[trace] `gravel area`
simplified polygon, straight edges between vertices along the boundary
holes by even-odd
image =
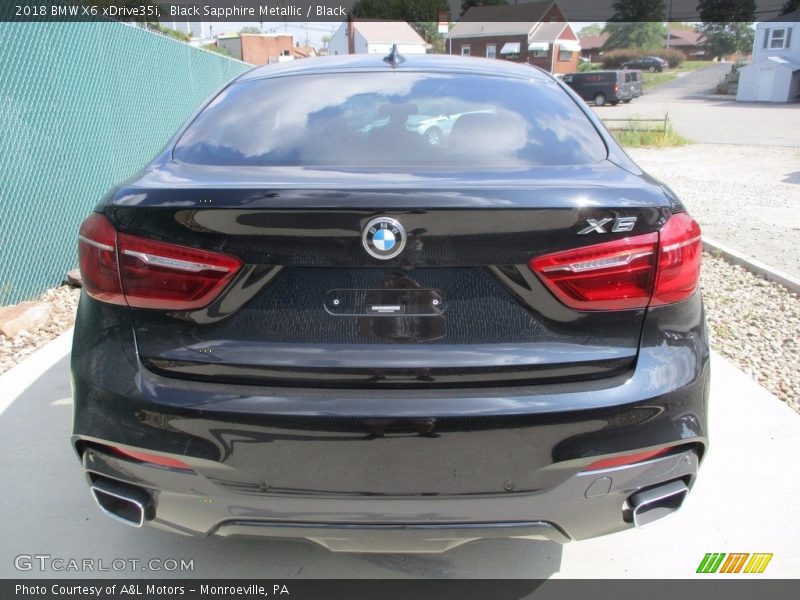
[[[702,227],[704,235],[766,264],[796,277],[800,277],[800,196],[800,151],[796,148],[780,148],[703,144],[695,144],[683,147],[660,149],[629,149],[629,154],[645,170],[673,188]]]
[[[800,413],[800,298],[781,286],[720,259],[705,254],[703,263],[701,280],[712,347],[735,364],[796,411]]]
[[[36,301],[49,303],[51,311],[50,318],[44,326],[32,331],[21,331],[10,339],[0,333],[0,373],[4,372],[20,362],[36,350],[68,329],[74,324],[76,310],[80,293],[80,289],[70,287],[65,285],[47,290]]]

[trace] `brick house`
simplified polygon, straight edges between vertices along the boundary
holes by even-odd
[[[227,50],[234,58],[253,65],[264,65],[293,59],[293,36],[276,34],[239,34],[241,35],[219,36],[216,45]]]
[[[538,66],[552,73],[568,73],[577,71],[580,44],[577,37],[555,2],[548,1],[515,5],[495,6],[478,6],[470,8],[446,36],[446,51],[450,54],[509,60]]]

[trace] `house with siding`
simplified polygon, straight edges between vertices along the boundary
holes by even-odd
[[[580,49],[580,42],[555,2],[549,1],[515,5],[493,6],[478,6],[470,8],[461,20],[455,24],[446,37],[446,51],[450,54],[508,60],[535,65],[553,73],[567,73],[576,71]]]
[[[739,69],[739,80],[736,100],[743,101],[786,102],[796,100],[800,95],[800,11],[796,11],[772,20],[760,23],[756,27],[753,50],[752,63]]]
[[[397,45],[400,54],[425,54],[427,50],[426,41],[405,21],[358,20],[348,20],[341,25],[331,38],[328,44],[328,55],[353,54],[378,54],[387,55],[391,50],[393,45]]]

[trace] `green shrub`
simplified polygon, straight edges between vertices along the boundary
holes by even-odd
[[[660,57],[669,63],[670,68],[675,68],[681,66],[686,59],[685,54],[679,50],[670,48],[671,49],[660,49],[648,50],[644,55]]]
[[[148,28],[168,37],[179,40],[179,41],[188,42],[191,40],[191,36],[187,33],[166,27],[158,23],[147,23]]]
[[[228,57],[233,58],[232,54],[226,49],[218,46],[214,43],[210,43],[202,46],[201,45],[201,49],[219,54]]]

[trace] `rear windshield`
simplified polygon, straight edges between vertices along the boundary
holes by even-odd
[[[175,160],[196,164],[257,166],[430,167],[466,168],[585,164],[605,159],[607,148],[589,120],[568,96],[554,84],[487,76],[385,72],[291,76],[234,83],[210,103],[183,134],[172,152]]]

